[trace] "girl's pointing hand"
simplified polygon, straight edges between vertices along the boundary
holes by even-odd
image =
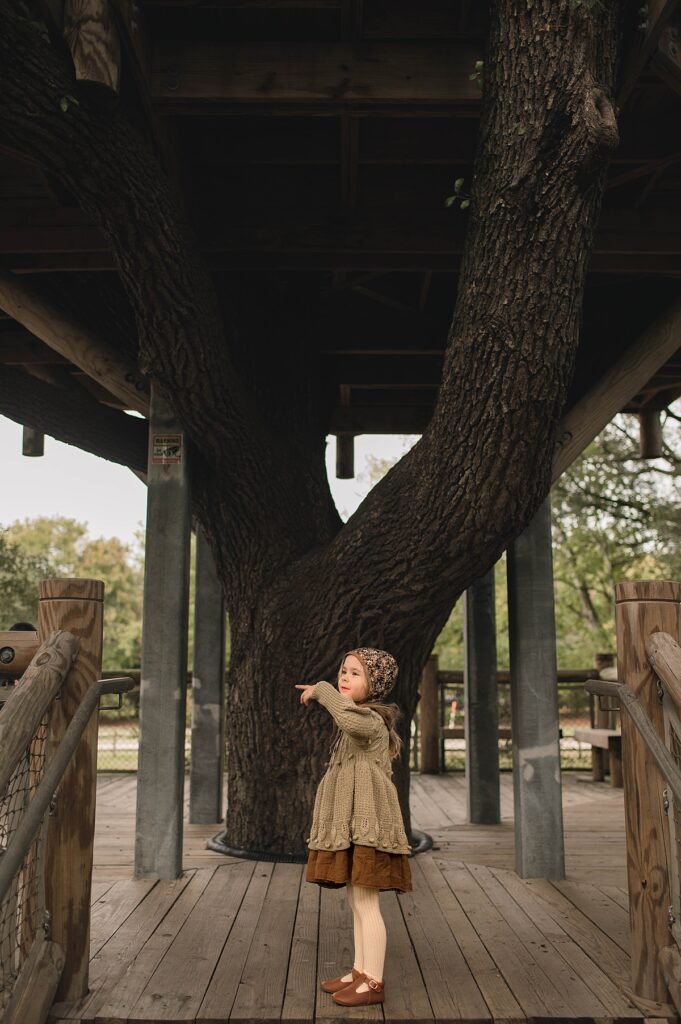
[[[311,699],[310,692],[315,684],[308,685],[304,684],[295,684],[295,688],[303,690],[300,696],[300,703],[307,705]]]

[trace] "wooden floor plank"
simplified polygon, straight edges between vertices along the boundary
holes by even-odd
[[[245,893],[254,872],[263,870],[262,863],[242,860],[237,864],[225,865],[214,872],[207,886],[165,953],[162,959],[130,1012],[129,1021],[194,1021],[228,935],[238,914]],[[267,864],[268,873],[273,865]]]
[[[257,1020],[279,1020],[285,994],[291,941],[293,934],[302,870],[302,866],[278,862],[274,868],[258,919],[245,966],[241,976],[229,1020],[235,1024]]]
[[[196,873],[195,868],[176,880],[160,880],[92,959],[90,963],[89,974],[90,992],[70,1011],[72,1016],[77,1013],[82,1020],[94,1019],[98,1011],[107,998],[109,993],[116,990],[119,983],[156,929],[161,923]]]
[[[215,1021],[228,1021],[236,998],[242,973],[246,965],[252,941],[274,868],[271,862],[245,862],[251,865],[252,871],[249,884],[241,902],[238,915],[227,937],[197,1013],[197,1020],[204,1022]]]
[[[630,950],[630,932],[628,911],[624,909],[599,888],[586,882],[578,883],[568,880],[554,881],[554,884],[584,915],[588,917],[623,949],[629,956]]]
[[[194,873],[188,884],[123,975],[113,986],[104,988],[97,1005],[96,1022],[117,1021],[128,1021],[133,1007],[146,987],[148,982],[189,915],[204,892],[215,872],[215,868],[198,868]]]
[[[306,881],[305,871],[301,870],[300,874],[296,915],[292,939],[285,993],[280,1020],[289,1024],[306,1024],[314,1019],[314,1012],[319,982],[316,967],[316,953],[321,887]]]
[[[418,781],[443,816],[442,827],[450,827],[465,822],[465,801],[461,799],[462,795],[458,787],[452,783],[452,776],[441,776],[418,774]]]
[[[420,814],[421,820],[425,819],[427,828],[451,828],[454,823],[449,816],[443,810],[436,797],[431,795],[425,776],[415,776],[411,779],[411,788],[420,805]]]
[[[573,971],[603,1005],[603,1014],[618,1017],[635,1017],[638,1011],[622,992],[573,939],[566,922],[557,920],[550,912],[550,908],[544,905],[540,897],[515,872],[504,869],[492,868],[488,871],[508,892],[522,908],[544,937],[570,966]],[[488,869],[475,867],[476,875]],[[497,890],[494,895],[499,898]]]
[[[91,888],[91,906],[95,903],[110,889],[113,884],[113,880],[103,881],[93,882]]]
[[[320,902],[318,932],[317,980],[315,1022],[332,1024],[337,1021],[340,1008],[333,1000],[331,994],[326,993],[318,986],[322,980],[345,976],[352,968],[355,954],[352,915],[347,898],[347,888],[333,889],[320,886]],[[363,1007],[347,1007],[342,1010],[351,1020],[364,1019],[371,1021],[383,1021],[383,1013],[379,1004]]]
[[[389,1020],[394,1021],[414,1021],[423,1024],[433,1024],[434,1012],[427,988],[426,981],[420,969],[407,926],[401,910],[400,898],[395,892],[387,891],[379,895],[382,916],[385,924],[390,952],[388,957],[386,949],[383,977],[386,991],[391,993],[389,1008]],[[384,1006],[380,1009],[385,1012]]]
[[[468,964],[489,1010],[495,1020],[524,1020],[526,1016],[475,927],[473,922],[443,876],[433,854],[429,853],[413,859],[412,874],[417,880],[415,891],[420,892],[426,883],[445,915],[448,925]]]
[[[430,999],[433,1017],[436,1021],[456,1019],[491,1020],[492,1016],[457,938],[456,929],[452,930],[447,919],[446,908],[440,905],[437,893],[433,892],[428,883],[428,876],[422,872],[420,859],[415,857],[412,872],[414,891],[398,896],[398,908],[403,916],[417,964],[403,965],[410,970],[396,971],[392,958],[392,929],[391,933],[391,957],[386,966],[386,974],[392,996],[398,982],[408,990],[411,977],[420,971],[423,977],[426,994]],[[391,1018],[393,1013],[391,998]]]
[[[538,962],[534,953],[521,942],[492,902],[486,895],[463,862],[436,860],[437,865],[478,932],[527,1016],[532,1017],[572,1017],[570,1005],[555,987]]]
[[[554,919],[564,925],[573,939],[601,969],[623,992],[627,991],[629,984],[629,956],[623,954],[621,947],[575,907],[573,903],[550,881],[543,879],[524,879],[525,885],[541,899]]]
[[[114,883],[92,908],[91,915],[90,942],[90,956],[94,957],[117,929],[144,899],[156,883],[156,878],[147,878],[139,880],[124,880]]]

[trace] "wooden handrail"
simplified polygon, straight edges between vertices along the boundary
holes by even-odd
[[[627,712],[675,797],[681,805],[681,771],[654,728],[640,700],[634,691],[624,683],[592,679],[586,681],[584,685],[586,690],[594,695],[615,697],[620,702],[620,709],[624,708]]]
[[[56,630],[41,644],[23,676],[15,686],[0,711],[0,793],[4,792],[19,760],[29,745],[46,710],[61,687],[73,664],[79,649],[79,640],[70,633],[62,630]]]
[[[645,648],[649,663],[654,669],[656,674],[667,690],[677,710],[681,715],[681,646],[672,636],[664,632],[655,632],[645,641]]]

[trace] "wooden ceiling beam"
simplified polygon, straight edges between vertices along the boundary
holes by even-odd
[[[404,252],[319,249],[303,252],[269,249],[214,251],[205,254],[207,265],[215,271],[239,274],[281,270],[304,273],[329,271],[372,272],[442,272],[458,274],[461,257],[455,253],[422,251]],[[111,254],[98,252],[19,252],[5,251],[2,262],[17,276],[59,272],[114,272],[116,268]],[[590,274],[598,276],[681,278],[681,256],[672,254],[658,255],[648,253],[594,254],[590,262]]]
[[[126,408],[148,414],[149,400],[146,381],[134,366],[130,365],[104,341],[84,325],[76,322],[36,289],[35,285],[0,269],[0,308],[29,331],[82,370],[123,403]]]
[[[625,408],[665,363],[677,353],[681,346],[681,299],[678,299],[628,347],[619,360],[610,366],[598,382],[569,411],[562,419],[557,436],[557,448],[553,464],[552,481],[556,481],[618,412]]]
[[[306,107],[319,114],[337,116],[339,111],[357,108],[364,111],[393,106],[403,115],[408,109],[425,112],[430,108],[466,110],[477,116],[480,105],[480,89],[468,78],[481,55],[479,47],[466,43],[363,43],[359,48],[350,42],[204,42],[159,40],[153,52],[151,82],[153,98],[166,110],[196,109],[196,103],[227,103],[233,111],[241,103],[255,113],[255,108]]]
[[[363,266],[362,259],[382,254],[401,254],[419,257],[413,265],[418,268],[429,267],[431,258],[450,260],[463,252],[467,222],[465,215],[447,216],[425,211],[423,216],[404,221],[387,215],[381,223],[361,207],[339,225],[332,213],[314,216],[293,199],[283,203],[285,215],[291,210],[300,216],[273,222],[271,216],[237,219],[209,217],[200,219],[197,228],[201,248],[208,255],[228,259],[231,251],[249,261],[249,250],[257,260],[268,252],[281,259],[283,266],[310,257],[314,268],[317,253],[325,266],[324,253],[335,254],[333,264],[341,268],[345,257],[348,267]],[[619,217],[620,211],[606,211],[602,214],[594,245],[594,269],[607,268],[607,257],[628,258],[639,261],[650,256],[681,257],[681,213],[672,207],[667,211],[657,208],[654,216],[634,211],[634,216]],[[0,253],[16,255],[22,253],[85,253],[108,252],[108,245],[96,229],[78,221],[80,214],[65,224],[63,210],[56,216],[44,210],[39,223],[26,224],[0,223]],[[353,264],[355,254],[361,263]],[[651,272],[658,268],[652,263]]]

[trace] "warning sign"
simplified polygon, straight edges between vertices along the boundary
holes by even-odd
[[[182,434],[173,434],[171,435],[152,435],[152,464],[179,464],[182,460]]]

